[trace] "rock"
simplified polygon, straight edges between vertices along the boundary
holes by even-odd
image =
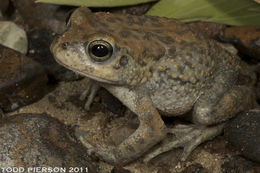
[[[260,171],[260,165],[247,160],[241,157],[237,156],[235,157],[233,157],[223,163],[221,167],[221,173],[259,173]]]
[[[59,168],[66,169],[66,172],[70,172],[69,170],[70,166],[72,169],[80,168],[80,172],[96,173],[96,168],[94,164],[92,164],[90,159],[86,153],[86,150],[70,136],[70,133],[61,122],[45,114],[17,114],[3,120],[0,124],[0,132],[1,136],[0,141],[0,166],[2,169],[7,167],[14,168],[22,168],[26,170],[37,167],[54,169],[55,168]],[[35,172],[32,169],[31,172]]]
[[[139,121],[135,115],[134,114],[130,115],[125,114],[125,117],[122,117],[122,119],[127,119],[127,122],[123,124],[121,119],[117,119],[119,120],[118,123],[116,117],[114,122],[116,124],[114,125],[109,129],[110,133],[110,139],[114,144],[118,145],[126,138],[135,132],[139,125]],[[114,117],[116,116],[112,114],[113,118]]]
[[[180,173],[208,173],[208,172],[204,167],[203,169],[202,165],[198,164],[195,164],[191,165],[186,168]]]
[[[164,168],[164,166],[159,168],[157,173],[171,173],[170,168],[165,166]]]
[[[103,88],[101,88],[98,93],[99,97],[101,98],[102,102],[107,109],[113,113],[119,116],[123,116],[125,112],[126,108],[119,100],[106,90]]]
[[[7,9],[9,4],[9,0],[1,0],[0,3],[0,10],[3,14]]]
[[[257,83],[256,94],[257,100],[260,104],[260,80],[259,78]]]
[[[259,104],[260,104],[260,63],[258,63],[256,67],[257,71],[256,69],[257,73],[257,80],[256,93],[256,97]]]
[[[221,41],[227,42],[235,45],[242,54],[248,55],[257,60],[259,60],[260,58],[260,27],[258,26],[251,26],[245,27],[247,26],[243,26],[241,27],[226,27],[225,30],[221,33],[219,37],[220,37]]]
[[[80,76],[72,71],[65,68],[57,63],[54,59],[52,54],[51,53],[49,48],[51,43],[55,36],[50,30],[46,29],[36,29],[28,31],[29,49],[28,56],[38,62],[43,66],[47,73],[51,81],[63,81],[63,80],[67,81],[72,80],[76,80],[80,78]]]
[[[14,110],[20,107],[31,103],[41,98],[45,94],[44,90],[46,89],[47,77],[41,65],[20,53],[6,47],[0,45],[0,108],[4,110],[5,112]]]
[[[130,173],[132,172],[128,170],[121,167],[114,167],[111,171],[111,173]]]
[[[67,8],[59,8],[60,6],[56,5],[41,3],[35,3],[35,0],[22,0],[16,1],[18,0],[12,0],[13,4],[18,11],[26,22],[30,27],[30,28],[37,29],[43,28],[48,29],[60,34],[64,32],[66,28],[66,19],[68,12],[71,9]],[[65,11],[60,10],[65,9]]]
[[[260,162],[260,129],[260,110],[254,109],[256,110],[245,111],[240,113],[226,125],[224,130],[224,134],[228,141],[246,157],[254,161]]]
[[[144,15],[153,5],[153,3],[151,3],[147,2],[149,3],[137,4],[138,5],[125,6],[124,8],[120,7],[113,8],[109,8],[108,11],[114,13],[124,14],[139,15]],[[94,8],[90,10],[95,11],[99,10],[100,9]]]
[[[0,21],[0,44],[4,45],[15,50],[24,54],[26,53],[28,48],[28,44],[27,37],[25,31],[16,25],[15,23],[7,21]]]
[[[211,22],[206,22],[198,21],[200,22],[195,22],[187,23],[187,25],[188,25],[193,29],[197,30],[198,32],[202,33],[208,37],[214,39],[218,40],[218,36],[225,30],[226,26],[227,25]]]

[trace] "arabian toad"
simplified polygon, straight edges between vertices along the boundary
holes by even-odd
[[[248,109],[252,102],[251,88],[237,83],[239,72],[241,68],[241,62],[239,57],[227,51],[221,44],[202,35],[176,20],[158,17],[123,15],[99,12],[91,13],[85,6],[74,11],[71,17],[68,30],[52,43],[51,49],[57,62],[70,69],[96,81],[110,92],[138,116],[140,123],[136,131],[130,136],[117,146],[101,147],[94,147],[86,141],[83,142],[87,148],[93,151],[104,160],[111,163],[124,165],[137,158],[156,144],[164,139],[167,133],[173,133],[177,139],[149,154],[146,160],[175,147],[184,147],[182,159],[187,158],[191,151],[202,142],[209,139],[221,133],[225,121],[241,110]],[[173,116],[180,116],[190,111],[192,112],[191,125],[178,125],[174,128],[167,128],[160,115]]]

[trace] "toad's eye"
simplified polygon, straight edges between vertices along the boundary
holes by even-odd
[[[98,62],[102,62],[108,59],[112,56],[113,50],[111,44],[106,41],[102,40],[97,40],[90,42],[86,50],[92,59]]]

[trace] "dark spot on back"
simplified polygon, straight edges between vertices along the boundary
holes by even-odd
[[[113,51],[117,52],[120,51],[121,48],[117,45],[119,44],[115,44],[114,48],[115,50]]]
[[[149,16],[151,25],[154,27],[163,27],[163,23],[161,22],[160,21],[158,17],[153,16]]]
[[[153,32],[161,34],[162,32],[163,34],[163,31],[159,29],[154,29]]]
[[[146,58],[138,58],[138,64],[142,66],[142,67],[146,66],[146,62],[145,62],[142,60]],[[148,51],[146,47],[143,51],[141,56],[144,57],[148,56],[147,55],[147,51]]]
[[[176,51],[176,48],[175,47],[171,47],[168,51],[169,56],[170,55],[174,55]]]
[[[119,34],[121,37],[126,38],[129,36],[131,36],[132,33],[130,31],[124,30],[125,31],[120,31]]]
[[[86,17],[91,17],[93,15],[91,11],[86,10],[82,10],[79,12],[83,13]]]
[[[147,18],[149,18],[151,22],[154,22],[159,23],[158,17],[154,16],[147,16]]]
[[[134,39],[138,40],[142,39],[137,35],[133,34],[131,35],[135,38]]]
[[[106,28],[107,32],[112,33],[114,33],[114,30],[110,28]]]
[[[144,49],[142,53],[142,57],[146,57],[147,55],[147,49]]]
[[[198,62],[200,63],[198,64],[203,64],[203,60],[200,56]]]
[[[168,75],[167,78],[171,80],[178,81],[180,86],[184,86],[188,84],[186,83],[189,83],[193,85],[195,84],[193,84],[189,81],[184,81],[180,78],[179,77],[175,78],[171,77],[173,76]],[[197,81],[196,80],[196,82],[197,82]]]
[[[126,19],[127,19],[127,23],[130,25],[136,24],[135,25],[143,26],[145,24],[146,20],[147,19],[143,16],[144,17],[140,16],[134,16],[128,15]]]
[[[184,62],[185,66],[188,66],[191,70],[192,68],[192,63],[190,61],[186,60]]]
[[[110,17],[106,19],[108,22],[112,23],[116,23],[116,22],[115,18],[111,17]]]
[[[162,24],[160,23],[154,23],[154,22],[150,24],[154,27],[162,27]]]
[[[121,23],[122,22],[124,22],[124,20],[120,17],[113,16],[114,20],[115,20]]]
[[[127,18],[127,24],[131,26],[132,25],[134,24],[134,20],[132,16],[128,15]]]
[[[120,65],[116,64],[112,67],[117,70],[120,69]]]
[[[145,35],[143,37],[144,40],[151,40],[151,37],[154,35],[150,32],[145,32]]]
[[[147,65],[143,60],[139,60],[138,62],[141,67],[143,67]]]
[[[96,20],[90,19],[92,20],[88,20],[88,23],[91,27],[96,28],[98,27],[98,24],[94,21]]]
[[[164,56],[161,55],[157,55],[159,56],[151,56],[153,60],[158,60]]]
[[[153,73],[153,67],[150,67],[149,70],[149,72]]]
[[[99,33],[105,35],[112,35],[106,31],[108,30],[99,29],[98,31],[97,29],[97,33]]]
[[[183,30],[175,31],[175,33],[181,36],[185,34],[188,34],[186,33],[190,31],[188,28],[184,29],[183,27]]]
[[[206,55],[206,51],[202,48],[202,49],[197,50],[199,51],[201,55]]]
[[[147,21],[147,17],[145,16],[140,16],[137,18],[138,20],[137,24],[141,25],[145,25],[146,21]]]
[[[85,31],[87,29],[85,27],[81,26],[77,26],[77,29],[81,31]]]
[[[181,74],[185,73],[184,72],[184,66],[180,65],[178,68],[178,72]]]
[[[83,40],[86,40],[87,39],[89,35],[88,34],[84,34],[82,37]]]
[[[124,55],[122,56],[121,57],[119,62],[121,66],[125,66],[128,62],[128,57]]]
[[[172,37],[168,36],[163,37],[161,36],[157,36],[160,41],[166,44],[171,44],[175,42],[175,41]]]
[[[99,24],[100,25],[105,28],[110,28],[108,27],[110,26],[105,23],[100,21],[98,22]]]

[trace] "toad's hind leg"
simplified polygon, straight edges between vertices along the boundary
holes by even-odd
[[[150,160],[158,155],[162,153],[170,150],[174,148],[183,147],[183,152],[180,160],[185,160],[196,147],[203,142],[213,138],[222,132],[224,125],[224,121],[230,118],[240,111],[251,108],[249,107],[253,105],[253,94],[251,89],[247,87],[243,86],[235,86],[225,91],[220,98],[220,93],[216,92],[221,90],[215,90],[215,94],[211,89],[208,93],[201,96],[197,101],[194,107],[193,115],[194,124],[190,125],[178,125],[173,128],[168,130],[168,133],[174,134],[176,138],[172,141],[164,141],[161,146],[150,153],[146,155],[144,161],[148,162]]]

